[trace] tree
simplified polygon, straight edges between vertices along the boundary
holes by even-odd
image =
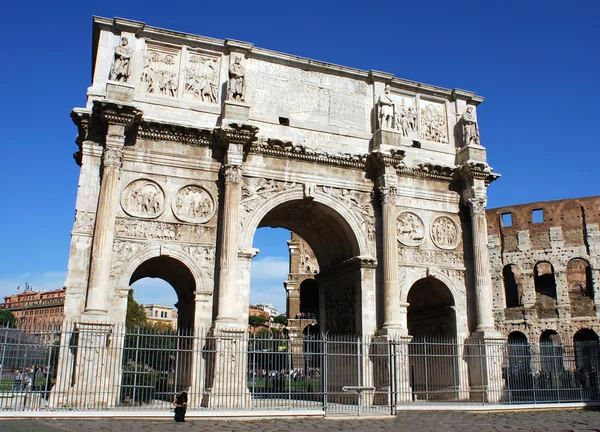
[[[10,327],[13,327],[16,319],[14,314],[10,311],[6,310],[0,310],[0,325],[6,325]]]
[[[261,326],[265,324],[267,320],[267,318],[263,316],[255,315],[250,315],[248,321],[250,326],[255,327]]]
[[[286,326],[287,324],[287,316],[282,314],[275,317],[274,320],[275,323],[280,324]]]
[[[134,298],[134,290],[130,289],[128,296],[127,304],[126,321],[126,328],[131,329],[137,327],[145,327],[147,324],[147,317],[144,309]]]

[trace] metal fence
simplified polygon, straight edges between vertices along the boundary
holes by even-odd
[[[402,404],[438,402],[449,403],[511,403],[584,402],[598,399],[598,376],[600,350],[597,342],[584,342],[569,346],[549,344],[533,345],[506,344],[504,340],[486,341],[474,339],[437,339],[403,338],[394,341],[382,336],[327,335],[293,338],[265,333],[253,334],[245,331],[213,332],[203,329],[178,330],[147,328],[126,329],[118,326],[65,324],[60,328],[34,332],[0,327],[0,409],[9,410],[106,409],[115,410],[170,410],[175,396],[182,391],[188,392],[188,408],[192,410],[296,410],[300,409],[359,415],[365,413],[393,413]]]

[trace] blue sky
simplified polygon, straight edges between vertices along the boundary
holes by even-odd
[[[373,69],[392,73],[399,77],[444,87],[468,89],[487,98],[478,110],[482,144],[487,147],[489,163],[504,176],[490,187],[488,207],[599,194],[598,181],[598,102],[600,98],[600,2],[588,0],[569,2],[549,0],[453,2],[441,1],[407,2],[279,2],[201,2],[12,2],[2,7],[4,19],[0,32],[3,43],[3,66],[0,71],[3,88],[0,180],[5,187],[0,216],[0,296],[15,292],[17,285],[29,282],[36,289],[53,289],[62,286],[66,272],[79,169],[72,158],[76,130],[69,117],[71,108],[83,106],[91,74],[91,27],[93,15],[131,18],[155,26],[212,37],[245,40],[261,47],[366,70]],[[253,301],[268,299],[280,307],[284,304],[283,280],[286,272],[287,234],[266,229],[254,243],[262,250],[253,267],[264,269],[263,278],[253,280]],[[136,290],[136,297],[171,300],[172,293],[154,281]]]

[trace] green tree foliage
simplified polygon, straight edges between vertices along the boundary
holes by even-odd
[[[267,318],[263,316],[260,316],[250,315],[248,320],[250,326],[255,327],[261,326],[265,324],[267,320]]]
[[[134,291],[135,290],[131,289],[128,294],[127,306],[126,319],[126,328],[131,330],[137,327],[145,327],[147,324],[147,317],[144,309],[134,298]]]
[[[0,325],[9,325],[7,326],[13,327],[16,319],[13,313],[13,312],[6,310],[0,310]]]
[[[274,318],[274,322],[278,324],[285,325],[283,326],[287,325],[287,316],[282,314],[283,315],[279,315]]]

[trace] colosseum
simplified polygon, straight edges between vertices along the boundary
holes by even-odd
[[[488,244],[494,296],[493,301],[496,327],[511,342],[558,342],[566,345],[575,342],[592,340],[597,341],[600,328],[600,235],[599,231],[600,213],[600,196],[524,204],[487,210]]]

